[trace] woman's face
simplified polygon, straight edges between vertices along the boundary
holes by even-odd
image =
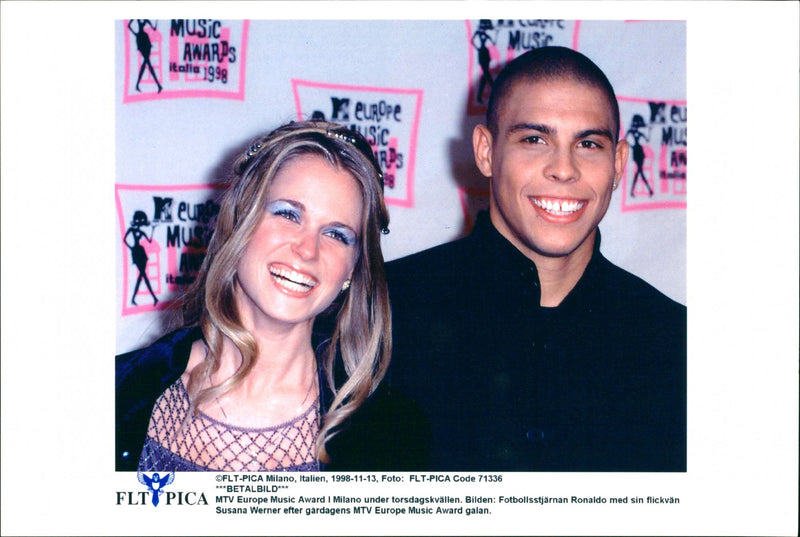
[[[327,308],[341,291],[343,283],[351,277],[358,255],[361,234],[362,206],[360,187],[349,172],[336,168],[320,157],[307,155],[296,158],[286,163],[273,180],[263,215],[238,264],[237,301],[241,317],[246,327],[257,330],[262,323],[310,324],[316,316]]]

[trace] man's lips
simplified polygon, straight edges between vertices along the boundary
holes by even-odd
[[[587,205],[585,200],[568,199],[545,197],[530,197],[532,203],[544,212],[549,215],[560,217],[567,217],[579,212]]]
[[[274,281],[284,289],[293,293],[298,293],[305,294],[311,291],[314,287],[318,285],[318,281],[311,276],[298,271],[284,265],[276,264],[269,265],[269,271]]]

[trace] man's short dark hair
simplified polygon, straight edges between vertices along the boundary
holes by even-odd
[[[614,131],[615,141],[619,134],[619,108],[615,93],[608,79],[599,67],[586,56],[569,48],[553,46],[529,50],[506,65],[499,74],[493,84],[487,108],[487,125],[493,137],[498,136],[498,118],[501,109],[514,84],[519,81],[534,82],[542,80],[552,81],[567,78],[600,89],[607,98],[614,122]]]

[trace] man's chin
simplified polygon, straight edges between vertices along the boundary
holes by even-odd
[[[559,248],[553,248],[549,247],[547,248],[534,248],[534,251],[539,255],[543,257],[552,258],[561,258],[569,256],[575,249]]]
[[[565,258],[571,256],[580,250],[587,249],[591,250],[593,243],[591,235],[583,240],[578,241],[573,238],[569,240],[557,241],[531,241],[528,246],[538,255],[543,257],[556,259],[561,258]]]

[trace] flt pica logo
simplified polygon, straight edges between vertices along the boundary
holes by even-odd
[[[116,505],[151,505],[155,507],[162,505],[192,505],[209,505],[203,492],[166,491],[164,489],[175,481],[175,472],[170,472],[166,474],[156,472],[149,475],[143,472],[137,472],[138,481],[147,488],[147,490],[131,491],[116,491]]]
[[[139,482],[147,487],[151,493],[152,503],[153,506],[158,506],[161,494],[164,492],[163,488],[173,483],[175,475],[174,472],[170,472],[162,477],[157,472],[148,477],[144,472],[137,472]]]

